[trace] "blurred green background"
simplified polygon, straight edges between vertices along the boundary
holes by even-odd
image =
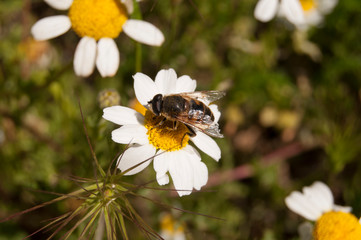
[[[222,158],[218,164],[203,153],[202,158],[209,170],[209,185],[199,192],[180,198],[167,191],[140,190],[138,193],[176,207],[224,219],[223,221],[168,209],[141,199],[130,199],[139,213],[156,231],[160,231],[162,216],[169,211],[184,226],[187,239],[300,239],[296,229],[305,220],[285,208],[284,199],[289,193],[317,180],[325,182],[331,187],[337,204],[352,206],[355,216],[361,217],[361,121],[361,6],[359,0],[340,1],[332,13],[326,16],[323,26],[310,29],[307,33],[296,32],[291,25],[277,18],[266,24],[256,21],[253,15],[256,0],[232,0],[228,1],[208,0],[173,0],[165,1],[147,0],[140,3],[143,18],[157,26],[165,35],[165,42],[160,48],[142,46],[142,72],[153,78],[160,69],[174,68],[178,75],[188,75],[197,80],[197,90],[225,90],[228,94],[219,103],[222,114],[220,125],[225,138],[216,140],[222,150]],[[121,64],[115,77],[103,79],[96,70],[89,78],[75,77],[72,66],[73,56],[79,37],[72,31],[50,41],[36,42],[30,36],[30,28],[39,18],[60,14],[41,0],[2,0],[0,7],[0,219],[55,197],[38,191],[69,193],[78,187],[66,176],[94,177],[93,162],[83,129],[78,100],[81,105],[90,138],[101,165],[106,169],[123,147],[110,139],[111,132],[116,126],[103,120],[97,94],[105,89],[114,89],[121,95],[121,105],[129,106],[134,97],[132,76],[135,72],[135,43],[123,34],[116,40],[121,54]],[[45,220],[58,216],[74,208],[77,203],[64,201],[0,224],[0,239],[22,239],[46,224]],[[155,179],[154,170],[150,167],[138,175],[125,178],[128,183],[141,184]],[[130,239],[144,239],[143,235],[130,222]],[[52,231],[37,234],[29,239],[45,239]],[[158,187],[157,183],[150,183],[149,187]]]

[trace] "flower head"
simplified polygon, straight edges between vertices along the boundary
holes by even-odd
[[[287,206],[291,210],[309,220],[316,221],[316,224],[313,233],[314,239],[319,240],[344,240],[361,239],[361,225],[355,216],[349,213],[352,209],[350,207],[346,207],[335,205],[332,193],[328,186],[321,182],[315,182],[309,187],[303,187],[303,193],[296,191],[292,192],[285,200]]]
[[[95,64],[102,77],[113,76],[116,72],[119,66],[119,52],[114,39],[117,38],[122,31],[135,40],[142,43],[154,46],[159,46],[164,42],[164,37],[160,30],[153,25],[145,21],[129,19],[129,15],[133,10],[133,0],[104,0],[100,1],[94,0],[44,0],[52,7],[59,10],[68,10],[68,16],[64,15],[60,15],[42,18],[34,24],[31,30],[32,34],[36,40],[46,40],[54,38],[65,33],[71,28],[81,39],[76,49],[74,57],[74,67],[75,73],[79,76],[87,77],[94,71]]]
[[[339,0],[259,0],[256,6],[254,14],[257,19],[263,22],[267,22],[274,18],[276,14],[286,18],[290,22],[299,28],[306,28],[310,26],[315,26],[319,25],[322,21],[324,15],[329,13],[334,8],[338,1]]]
[[[154,158],[153,163],[154,168],[157,174],[157,180],[160,185],[169,184],[168,171],[172,178],[174,186],[180,196],[190,194],[193,188],[198,190],[205,185],[208,179],[208,171],[206,166],[201,160],[199,153],[194,147],[189,144],[191,140],[196,146],[215,160],[218,161],[221,155],[220,149],[215,141],[205,133],[197,131],[195,136],[191,137],[187,134],[189,130],[183,123],[179,123],[175,129],[172,122],[167,120],[163,124],[159,124],[163,117],[154,115],[150,110],[147,110],[144,115],[132,109],[120,106],[105,108],[103,118],[123,126],[111,132],[113,141],[123,144],[132,144],[130,148],[119,158],[118,167],[121,171],[127,171],[124,175],[131,175],[139,172],[149,165],[150,161],[142,163],[145,159]],[[178,78],[174,70],[170,69],[159,71],[154,81],[147,76],[141,73],[134,75],[134,84],[135,94],[140,104],[147,107],[149,102],[155,95],[160,94],[164,95],[188,92],[194,92],[196,85],[196,81],[187,76],[182,76]],[[216,104],[205,103],[210,109],[215,117],[214,121],[218,122],[220,115]]]

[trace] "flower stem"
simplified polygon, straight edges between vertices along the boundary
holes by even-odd
[[[135,57],[135,72],[141,72],[142,70],[142,44],[138,42],[136,42]],[[133,2],[134,6],[133,18],[136,19],[142,19],[142,17],[138,1],[134,0]]]

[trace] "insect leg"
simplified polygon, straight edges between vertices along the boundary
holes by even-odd
[[[173,121],[173,130],[176,130],[178,128],[179,124],[179,122],[177,121]]]
[[[189,131],[184,134],[181,141],[181,146],[183,145],[183,141],[186,135],[190,136],[191,137],[197,136],[196,135],[196,133],[193,128],[187,125],[185,125],[188,129]]]
[[[165,124],[163,123],[167,120],[165,117],[160,121],[152,128],[151,129],[155,128],[156,127],[161,126],[163,124]]]
[[[188,128],[189,132],[185,133],[187,134],[191,137],[197,136],[196,135],[196,133],[193,128],[187,125],[184,125]]]

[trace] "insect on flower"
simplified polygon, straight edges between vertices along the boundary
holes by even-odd
[[[189,131],[185,133],[182,139],[182,141],[187,133],[191,137],[197,136],[195,129],[199,130],[206,134],[214,137],[223,138],[223,136],[220,132],[219,127],[210,108],[204,103],[211,103],[223,97],[225,93],[221,91],[196,91],[198,92],[193,92],[174,94],[166,95],[158,94],[154,96],[152,100],[148,102],[148,107],[156,116],[162,116],[163,118],[159,121],[158,126],[162,125],[166,120],[173,121],[173,129],[176,130],[180,122],[186,125]]]

